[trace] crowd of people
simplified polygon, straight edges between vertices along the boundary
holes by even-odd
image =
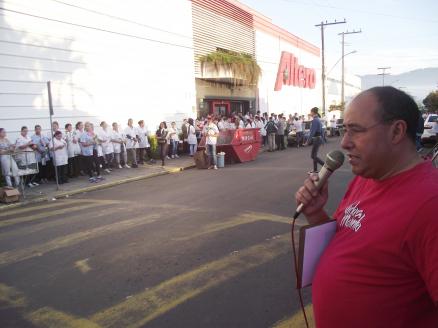
[[[35,125],[33,133],[24,125],[19,136],[14,142],[7,139],[6,129],[0,128],[0,154],[2,174],[8,186],[18,186],[20,182],[19,174],[24,176],[24,184],[30,188],[46,183],[58,176],[58,182],[62,184],[81,175],[88,175],[89,182],[97,182],[104,179],[102,173],[110,174],[113,169],[136,168],[140,165],[156,163],[150,142],[151,136],[155,136],[157,141],[157,153],[164,167],[166,160],[179,158],[181,152],[194,156],[201,138],[206,135],[206,148],[210,158],[210,169],[217,169],[216,150],[217,137],[221,131],[243,128],[259,128],[263,143],[270,151],[283,150],[287,147],[287,136],[291,130],[296,131],[296,146],[300,147],[306,143],[304,116],[292,115],[287,116],[257,112],[256,115],[207,116],[196,120],[184,119],[181,126],[177,126],[176,122],[161,122],[154,134],[146,128],[144,120],[139,120],[135,126],[133,119],[128,119],[126,129],[120,129],[118,123],[108,124],[103,120],[97,128],[90,122],[67,123],[62,130],[57,122],[53,121],[51,133],[43,133],[40,125]],[[38,166],[38,173],[25,175],[19,173],[18,167],[27,167]]]
[[[68,183],[70,178],[74,178],[82,175],[88,175],[90,182],[97,182],[104,179],[102,173],[110,174],[113,169],[135,168],[146,163],[153,164],[155,160],[152,154],[149,140],[150,134],[145,127],[144,120],[138,121],[138,125],[134,126],[133,120],[129,118],[126,129],[120,130],[118,123],[112,123],[111,127],[103,120],[97,129],[92,122],[77,122],[74,127],[70,122],[64,126],[64,130],[60,129],[58,122],[53,122],[51,132],[44,134],[40,125],[36,125],[31,136],[26,126],[22,127],[19,137],[13,142],[9,140],[5,129],[0,127],[0,154],[2,173],[8,186],[17,187],[20,183],[20,175],[25,176],[24,184],[29,188],[54,180],[57,175],[59,184]],[[174,121],[168,129],[164,121],[155,133],[161,150],[162,166],[165,159],[178,158],[178,146],[182,142]],[[19,168],[32,172],[32,168],[37,168],[38,173],[32,174],[19,174]],[[188,130],[193,131],[193,127]]]

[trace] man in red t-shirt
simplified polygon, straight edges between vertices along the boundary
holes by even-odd
[[[337,220],[337,232],[321,258],[314,277],[312,290],[315,319],[318,328],[367,327],[409,327],[438,328],[438,216],[436,210],[438,203],[438,170],[418,156],[415,146],[415,136],[419,112],[417,106],[410,96],[392,87],[376,87],[361,93],[350,104],[344,116],[345,133],[342,140],[342,146],[346,151],[355,176],[333,217]],[[323,209],[328,197],[328,183],[319,192],[312,183],[318,177],[310,176],[296,194],[296,202],[304,204],[303,212],[311,224],[323,222],[329,217]]]

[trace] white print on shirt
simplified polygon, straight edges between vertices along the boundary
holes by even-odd
[[[364,212],[364,211],[359,208],[360,201],[350,204],[345,210],[343,219],[341,221],[340,225],[353,230],[356,232],[361,228],[361,222],[365,217],[366,216]]]

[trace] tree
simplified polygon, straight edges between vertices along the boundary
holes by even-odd
[[[427,95],[425,99],[423,99],[423,103],[429,112],[438,112],[438,89],[437,91],[431,92]]]
[[[343,101],[342,103],[335,105],[337,104],[333,104],[329,106],[329,110],[328,110],[329,112],[334,111],[342,111],[340,112],[344,111],[345,107],[345,103]]]

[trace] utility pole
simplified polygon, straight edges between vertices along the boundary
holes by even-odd
[[[342,68],[341,87],[341,104],[344,104],[345,100],[345,74],[344,57],[345,57],[344,53],[345,43],[344,44],[345,35],[352,34],[362,33],[361,28],[358,32],[354,30],[350,32],[347,30],[347,32],[344,32],[337,34],[342,36]]]
[[[382,75],[382,86],[386,85],[385,84],[385,75],[389,75],[391,73],[386,73],[386,70],[391,69],[391,67],[381,67],[376,69],[381,70],[382,70],[382,73],[377,74],[380,75]]]
[[[324,28],[325,26],[341,24],[346,23],[346,19],[344,17],[344,20],[339,22],[336,21],[332,22],[323,21],[319,24],[315,25],[315,27],[320,27],[321,31],[321,40],[322,70],[322,75],[321,73],[322,81],[322,115],[325,115],[325,68],[324,47]]]

